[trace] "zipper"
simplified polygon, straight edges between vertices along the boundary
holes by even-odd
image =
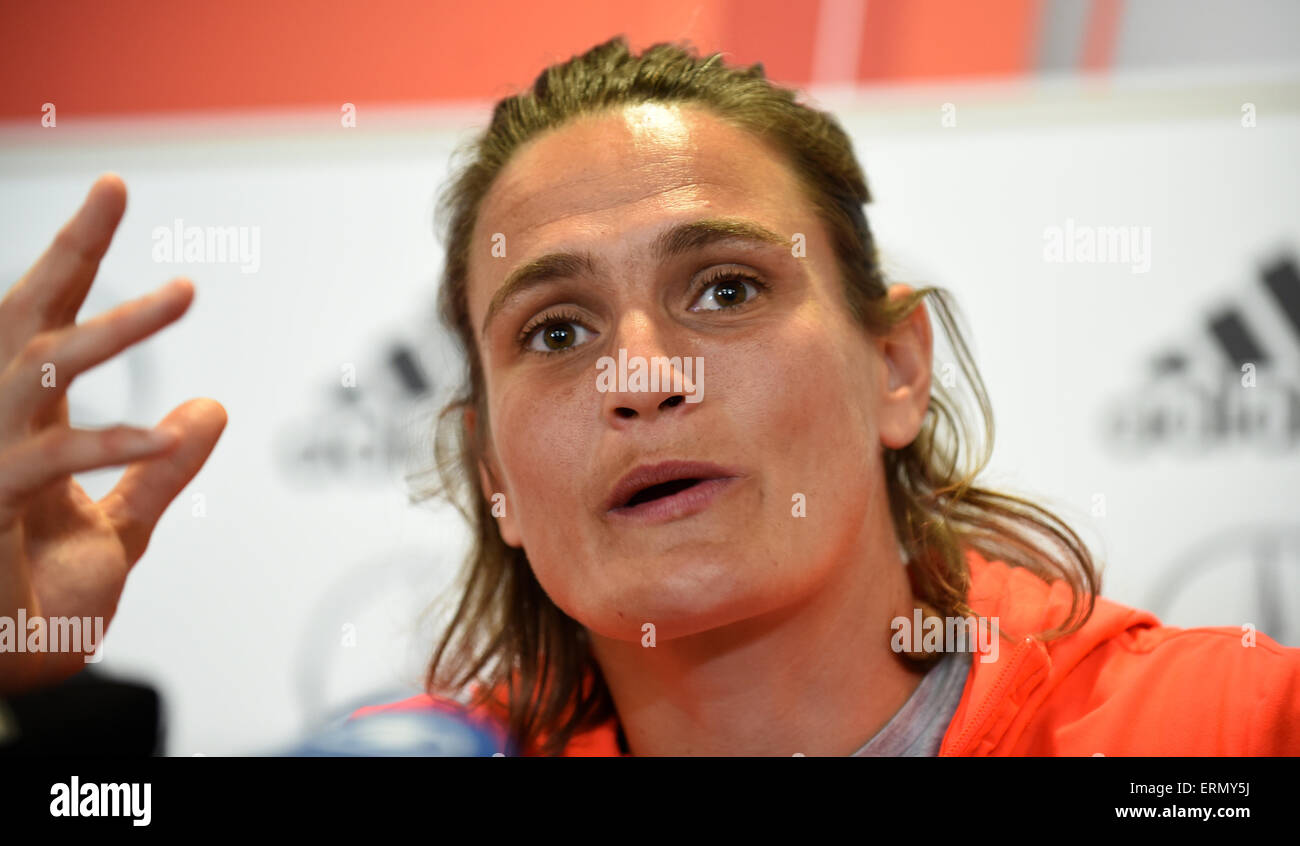
[[[981,706],[976,717],[962,734],[952,753],[955,756],[964,750],[977,730],[982,728],[995,704],[1000,701],[1006,687],[1015,677],[1028,654],[1034,646],[1033,637],[1027,637],[1017,648],[1008,666],[998,678],[992,690]]]

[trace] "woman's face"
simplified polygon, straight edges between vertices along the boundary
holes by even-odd
[[[901,347],[872,338],[849,319],[830,241],[787,166],[760,141],[701,110],[648,104],[580,119],[532,140],[515,155],[484,200],[470,254],[469,304],[486,380],[490,449],[481,471],[487,495],[504,494],[499,526],[507,543],[524,548],[542,588],[561,609],[594,632],[610,638],[639,639],[647,622],[661,639],[691,634],[798,603],[877,543],[887,506],[879,448],[908,444],[919,429],[929,394],[929,322]],[[665,474],[705,480],[664,498],[686,481],[633,498],[614,493],[632,470],[672,461],[714,464]],[[663,377],[657,389],[618,378],[621,355],[630,377],[638,361],[677,356],[678,385]]]

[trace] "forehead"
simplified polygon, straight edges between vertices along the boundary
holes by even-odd
[[[812,227],[794,173],[773,149],[749,132],[731,125],[698,106],[639,104],[580,118],[531,140],[514,155],[483,200],[471,254],[471,279],[476,266],[485,267],[483,287],[503,278],[511,265],[557,246],[610,247],[633,251],[666,225],[703,216],[743,216],[783,234]],[[505,236],[508,261],[484,263],[497,233]],[[490,290],[475,293],[471,284],[471,300],[490,297]]]

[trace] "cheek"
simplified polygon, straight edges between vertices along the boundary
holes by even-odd
[[[589,399],[583,397],[576,388],[555,390],[545,389],[534,381],[522,379],[517,382],[500,385],[490,406],[493,417],[493,434],[507,496],[508,508],[512,504],[526,542],[537,540],[535,527],[572,523],[583,506],[583,483],[589,472],[584,459],[589,456],[590,421],[594,419]]]
[[[741,428],[763,449],[755,454],[778,458],[776,463],[785,471],[831,473],[847,462],[849,471],[871,454],[874,432],[869,358],[865,340],[859,340],[849,326],[812,303],[791,317],[779,332],[765,335],[763,343],[746,350],[743,358],[727,363],[733,373],[744,374],[735,380],[737,395],[726,399],[735,403]]]
[[[513,508],[513,518],[536,579],[554,603],[580,620],[584,589],[594,581],[588,577],[587,562],[596,543],[591,534],[590,507],[593,445],[598,437],[599,399],[586,385],[541,384],[535,380],[522,380],[514,386],[501,386],[493,409],[496,414],[494,431],[505,484],[508,508]]]
[[[739,375],[733,383],[734,393],[720,399],[736,408],[735,430],[743,439],[743,454],[759,459],[762,483],[758,508],[762,516],[753,523],[761,537],[761,544],[778,561],[802,561],[799,578],[816,580],[822,572],[814,562],[830,562],[870,513],[874,480],[880,471],[872,411],[869,347],[850,327],[812,305],[800,310],[775,333],[765,333],[762,345],[749,350],[745,361],[729,362]],[[780,579],[797,578],[794,572],[778,571]]]

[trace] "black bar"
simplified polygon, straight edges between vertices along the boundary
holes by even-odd
[[[9,759],[0,770],[6,831],[62,828],[185,831],[244,833],[261,829],[291,832],[295,838],[348,825],[369,826],[373,833],[405,831],[434,833],[472,820],[480,831],[498,833],[513,825],[539,839],[544,831],[639,833],[654,825],[735,828],[793,818],[814,831],[833,831],[837,817],[866,831],[912,830],[922,819],[942,827],[958,824],[964,835],[998,838],[1028,825],[1041,832],[1140,827],[1155,831],[1191,827],[1230,837],[1256,824],[1278,832],[1295,824],[1294,759],[1146,759],[1114,758],[949,760],[836,758],[539,760],[479,759],[195,758],[122,759],[58,758]],[[80,792],[92,784],[121,784],[150,785],[148,826],[133,826],[131,817],[52,816],[52,803],[70,794],[74,775]],[[1221,810],[1247,813],[1246,817],[1217,816]],[[1201,819],[1201,808],[1217,815]]]

